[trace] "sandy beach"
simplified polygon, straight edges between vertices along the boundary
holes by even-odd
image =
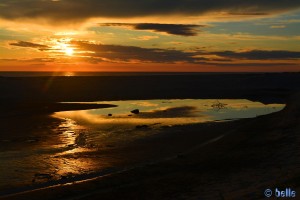
[[[299,107],[300,98],[299,89],[299,74],[267,74],[221,75],[182,77],[179,82],[177,77],[143,77],[144,83],[141,87],[139,77],[132,78],[116,77],[89,78],[85,77],[71,79],[59,77],[45,93],[43,89],[47,78],[2,78],[1,90],[3,92],[9,88],[13,88],[12,92],[1,97],[1,107],[3,107],[1,126],[9,125],[5,130],[11,131],[11,123],[22,116],[33,116],[23,123],[31,124],[53,120],[42,114],[62,110],[80,109],[80,104],[73,107],[53,107],[45,112],[40,109],[46,105],[56,105],[55,102],[68,101],[94,101],[103,100],[173,98],[245,98],[267,102],[283,102],[288,105],[280,112],[254,118],[227,122],[200,124],[168,127],[161,129],[159,134],[118,147],[114,150],[100,153],[108,158],[113,151],[115,158],[115,169],[104,175],[95,176],[88,180],[75,180],[69,184],[61,184],[7,196],[2,196],[1,199],[148,199],[265,199],[264,191],[269,188],[291,188],[299,192],[300,161],[299,156],[299,122],[300,118]],[[141,156],[149,158],[149,162],[145,161],[137,166],[133,165]],[[93,88],[89,86],[100,83],[106,87]],[[60,90],[56,89],[62,82],[67,84]],[[17,88],[21,81],[26,90]],[[79,87],[77,82],[87,84]],[[23,133],[14,128],[19,135]],[[35,111],[30,114],[32,106]],[[5,117],[10,113],[11,118]],[[20,94],[26,91],[25,95]]]

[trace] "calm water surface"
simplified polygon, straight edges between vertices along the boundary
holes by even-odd
[[[199,123],[247,118],[252,118],[260,115],[264,115],[279,111],[285,107],[281,104],[273,104],[265,105],[259,102],[254,102],[247,100],[208,100],[200,100],[190,99],[180,100],[174,99],[172,100],[141,100],[119,101],[115,101],[95,102],[98,103],[113,104],[118,106],[110,108],[89,110],[76,111],[58,112],[53,116],[59,118],[70,119],[83,126],[88,130],[86,135],[90,143],[94,143],[96,145],[107,141],[111,142],[121,140],[129,140],[135,137],[141,137],[141,132],[134,130],[141,128],[147,128],[156,129],[165,126],[181,125]],[[131,113],[131,110],[139,109],[139,114]]]

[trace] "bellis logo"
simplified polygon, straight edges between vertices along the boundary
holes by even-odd
[[[286,188],[285,190],[279,190],[277,187],[275,190],[275,196],[278,197],[293,198],[297,197],[296,196],[296,191],[294,191],[290,188]]]

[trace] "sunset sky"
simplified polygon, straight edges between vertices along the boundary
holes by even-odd
[[[254,0],[250,1],[234,0],[91,0],[0,0],[0,71],[130,71],[219,72],[288,71],[300,71],[300,0]]]

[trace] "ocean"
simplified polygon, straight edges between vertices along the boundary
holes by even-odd
[[[35,77],[62,76],[160,76],[181,75],[199,75],[220,74],[247,74],[249,73],[236,72],[238,73],[228,72],[229,73],[223,72],[222,73],[216,72],[42,72],[22,71],[0,71],[0,77]]]

